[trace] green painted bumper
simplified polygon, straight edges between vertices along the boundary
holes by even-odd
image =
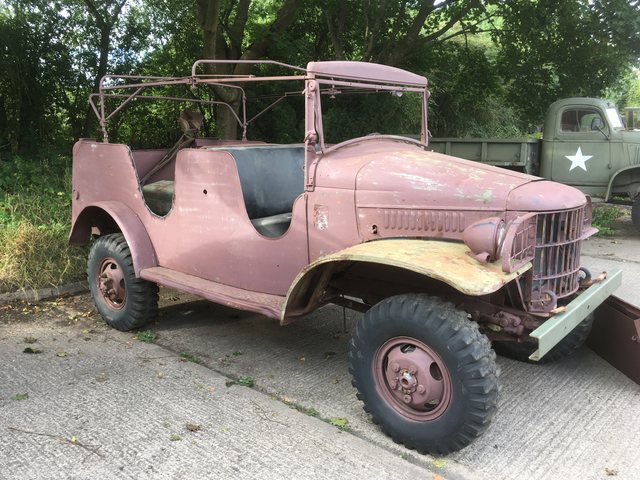
[[[593,285],[583,292],[571,302],[563,313],[553,316],[532,332],[530,336],[538,340],[538,349],[528,358],[533,361],[538,361],[546,354],[613,293],[622,284],[622,270],[616,269],[609,273],[606,279],[599,283]]]

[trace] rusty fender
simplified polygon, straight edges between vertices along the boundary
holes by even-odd
[[[86,206],[74,221],[69,237],[70,244],[87,244],[92,227],[96,225],[96,217],[107,215],[115,222],[130,248],[135,273],[138,277],[141,270],[158,265],[153,246],[146,230],[138,216],[128,207],[121,202],[113,201],[105,201]]]
[[[308,303],[319,302],[331,275],[331,268],[322,267],[343,262],[364,262],[373,263],[406,269],[448,284],[465,295],[478,296],[493,293],[531,268],[531,262],[511,273],[503,273],[501,260],[490,263],[481,263],[471,256],[469,248],[463,243],[432,240],[408,239],[390,239],[361,243],[319,258],[301,271],[292,283],[282,309],[281,324],[291,323],[291,318],[305,313],[300,310],[300,299],[305,298]]]

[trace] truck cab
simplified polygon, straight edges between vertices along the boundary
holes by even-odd
[[[640,193],[640,132],[626,130],[621,117],[615,105],[605,100],[593,98],[569,98],[556,101],[549,107],[544,124],[540,173],[542,177],[574,186],[588,194],[603,197],[608,200],[617,195],[627,196],[633,201]]]

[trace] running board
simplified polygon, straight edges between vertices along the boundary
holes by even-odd
[[[592,330],[587,340],[587,345],[600,356],[635,382],[640,384],[640,309],[612,295],[596,309],[594,322]]]
[[[275,319],[280,319],[282,307],[285,297],[269,294],[250,291],[207,280],[163,267],[153,267],[144,269],[140,273],[140,277],[146,280],[199,296],[216,303],[238,309],[256,312]]]

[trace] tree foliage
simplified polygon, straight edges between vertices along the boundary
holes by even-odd
[[[336,59],[373,61],[397,66],[426,75],[431,82],[430,129],[436,135],[515,135],[540,123],[545,109],[556,98],[577,95],[597,96],[613,91],[619,99],[632,98],[622,91],[640,55],[640,2],[624,0],[512,0],[262,0],[11,0],[5,0],[0,12],[0,151],[23,151],[53,146],[67,149],[75,138],[98,135],[95,118],[86,101],[104,73],[186,76],[193,61],[199,58],[250,60],[268,58],[302,66],[308,61]],[[169,143],[176,135],[177,106],[135,102],[110,124],[110,137],[141,146],[158,146]],[[292,141],[301,117],[302,102],[293,101],[272,111],[266,124],[255,131],[271,141]],[[224,110],[205,111],[207,134],[223,136],[237,136],[236,124]],[[207,73],[246,74],[250,69],[246,65],[206,67]],[[210,90],[210,98],[222,99],[239,108],[237,91]],[[334,119],[344,132],[362,130],[363,126],[352,123],[347,112]],[[253,87],[247,92],[253,96],[270,95],[269,87]]]

